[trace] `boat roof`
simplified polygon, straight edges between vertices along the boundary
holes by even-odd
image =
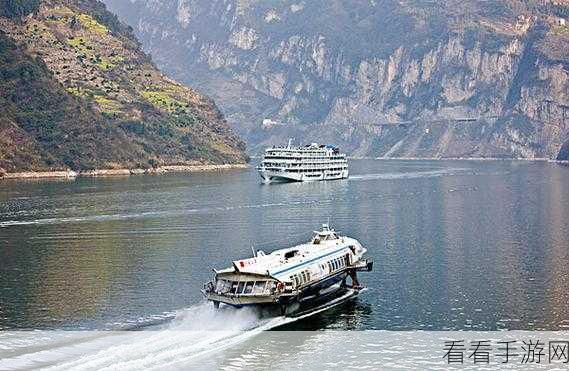
[[[247,259],[233,261],[233,266],[225,269],[216,271],[217,275],[231,275],[236,274],[269,276],[278,280],[288,277],[292,271],[299,269],[304,265],[317,260],[344,254],[346,249],[350,246],[354,244],[355,240],[344,236],[340,236],[331,228],[324,224],[322,230],[314,232],[314,236],[309,242],[283,249],[276,250],[268,254],[259,251],[255,257]]]
[[[276,150],[281,151],[302,151],[317,150],[324,151],[328,150],[339,151],[339,148],[335,146],[315,143],[311,143],[303,146],[293,146],[289,144],[288,146],[276,146],[268,147],[265,151],[272,151]]]

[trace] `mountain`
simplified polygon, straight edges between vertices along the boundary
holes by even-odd
[[[130,27],[123,24],[101,2],[93,0],[13,0],[0,2],[0,172],[134,168],[149,168],[164,165],[190,165],[246,162],[245,145],[230,129],[213,101],[163,75],[141,48]]]
[[[166,73],[197,88],[215,99],[233,127],[245,138],[251,152],[256,153],[268,143],[284,143],[289,136],[303,143],[314,141],[338,144],[354,156],[395,157],[557,157],[562,146],[569,138],[569,25],[569,2],[565,0],[473,0],[469,1],[447,0],[163,0],[105,0],[109,7],[133,27],[144,46]]]

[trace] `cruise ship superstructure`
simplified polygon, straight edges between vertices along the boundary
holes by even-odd
[[[233,261],[231,267],[221,270],[214,270],[215,276],[213,280],[205,284],[202,292],[206,298],[214,303],[217,308],[222,303],[237,307],[252,305],[256,306],[280,308],[280,313],[284,315],[293,315],[316,303],[327,300],[341,293],[348,291],[355,295],[362,289],[357,277],[357,271],[372,271],[373,263],[364,257],[367,250],[355,239],[340,235],[325,224],[320,231],[315,231],[312,239],[306,243],[265,254],[260,250],[251,258]]]
[[[273,147],[266,149],[262,162],[257,168],[264,183],[269,183],[275,181],[314,181],[343,179],[348,177],[349,173],[346,155],[340,152],[338,148],[314,143],[306,146],[298,147],[292,146],[289,140],[289,144],[285,147]]]

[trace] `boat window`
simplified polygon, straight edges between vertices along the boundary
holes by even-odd
[[[245,286],[244,293],[245,294],[251,294],[253,289],[254,283],[253,281],[248,281]]]
[[[235,294],[238,286],[238,282],[234,281],[232,281],[231,284],[232,285],[231,288],[231,293]]]
[[[216,291],[218,292],[222,292],[224,285],[224,280],[218,280],[216,284]]]
[[[231,291],[232,287],[232,282],[225,280],[221,279],[217,281],[216,290],[218,292],[223,293],[227,293]]]
[[[327,265],[328,264],[329,271],[332,272],[333,269],[331,261],[328,261]]]
[[[224,288],[223,288],[222,292],[225,293],[230,293],[232,289],[232,286],[233,282],[225,280]]]
[[[266,281],[256,281],[253,290],[253,294],[259,294],[263,293],[265,289]]]
[[[303,270],[301,274],[302,276],[302,281],[303,283],[307,282],[306,272],[304,271]]]
[[[298,250],[294,250],[286,252],[284,256],[286,258],[284,259],[289,259],[295,256],[296,254],[297,256]]]
[[[308,283],[311,279],[310,275],[310,271],[306,271],[306,279]]]
[[[268,281],[268,282],[265,288],[265,292],[272,293],[274,290],[276,286],[276,283],[273,281]]]
[[[237,289],[236,294],[241,294],[243,291],[245,284],[246,283],[242,281],[238,283],[238,285]]]

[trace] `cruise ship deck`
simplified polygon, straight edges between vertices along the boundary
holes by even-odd
[[[341,153],[338,148],[330,146],[313,143],[309,145],[301,147],[294,147],[289,144],[287,147],[272,147],[267,149],[261,163],[257,168],[264,183],[270,183],[276,181],[314,181],[344,179],[349,175],[347,158],[345,154]]]

